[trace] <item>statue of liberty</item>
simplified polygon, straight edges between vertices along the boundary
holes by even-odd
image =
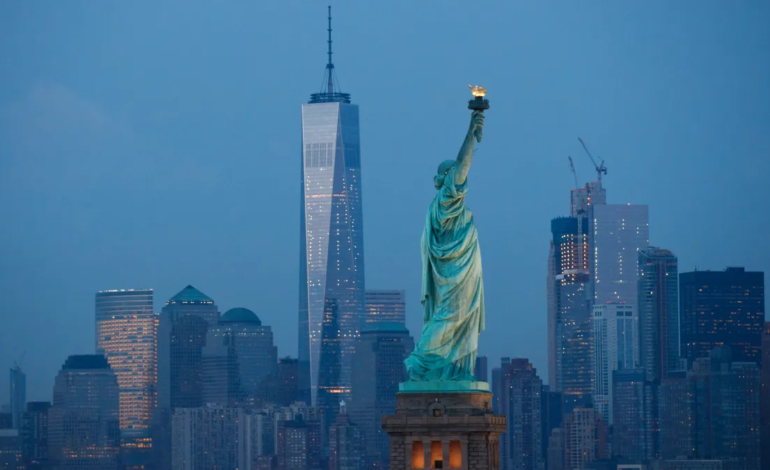
[[[481,260],[477,233],[472,214],[465,204],[465,196],[468,189],[467,176],[472,161],[475,136],[480,143],[484,121],[483,110],[477,109],[472,113],[470,126],[456,160],[448,160],[440,163],[434,182],[437,192],[428,210],[421,242],[422,250],[422,298],[424,323],[420,338],[413,353],[405,361],[410,382],[438,381],[475,381],[474,373],[479,334],[485,329],[484,297]]]

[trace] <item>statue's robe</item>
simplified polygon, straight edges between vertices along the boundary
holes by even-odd
[[[481,257],[477,234],[471,211],[466,208],[464,199],[467,192],[467,180],[461,185],[455,185],[455,167],[447,175],[429,208],[422,238],[422,300],[424,312],[424,324],[420,338],[414,352],[405,361],[410,381],[444,380],[476,380],[473,375],[478,344],[478,336],[485,326],[485,317]]]

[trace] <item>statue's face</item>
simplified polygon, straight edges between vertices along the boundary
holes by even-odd
[[[443,185],[446,177],[453,166],[454,166],[455,162],[454,160],[446,160],[440,164],[437,170],[437,174],[434,178],[434,184],[436,189],[440,189]]]

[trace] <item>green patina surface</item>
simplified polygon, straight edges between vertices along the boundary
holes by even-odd
[[[470,393],[485,392],[489,392],[490,388],[488,382],[474,381],[459,381],[451,380],[443,381],[438,380],[434,381],[410,381],[399,384],[399,393],[422,393],[431,392],[454,393],[461,393],[466,392]]]

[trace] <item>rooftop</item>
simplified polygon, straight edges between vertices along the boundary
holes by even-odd
[[[213,304],[214,302],[211,298],[201,292],[192,286],[188,285],[165,303],[166,305],[179,303],[192,304]]]
[[[261,322],[257,315],[251,310],[244,308],[232,308],[224,313],[219,320],[219,323],[239,323],[243,322],[250,323],[255,323],[261,326]]]
[[[111,369],[104,355],[98,354],[94,354],[92,355],[72,355],[68,357],[61,370],[72,370],[95,369]]]

